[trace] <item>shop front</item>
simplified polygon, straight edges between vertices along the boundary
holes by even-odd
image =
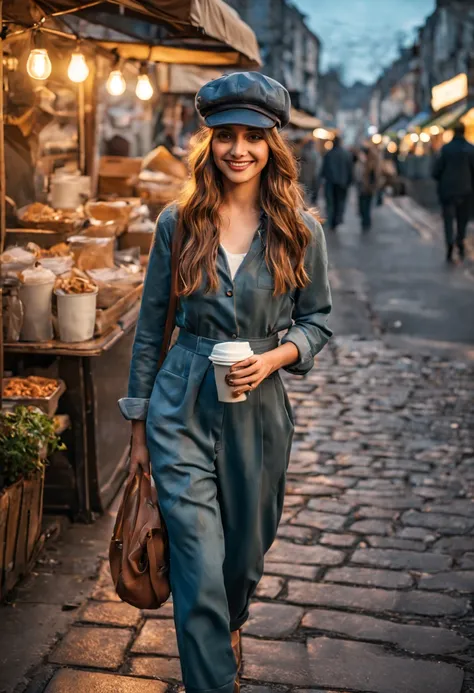
[[[163,87],[163,70],[174,84],[173,66],[214,70],[259,66],[258,48],[254,33],[220,0],[172,3],[163,1],[98,3],[100,12],[89,3],[82,7],[66,0],[43,3],[3,3],[4,30],[1,45],[4,89],[0,121],[1,285],[3,324],[0,334],[2,412],[33,403],[52,417],[67,449],[57,449],[45,470],[44,509],[88,522],[105,510],[125,478],[130,433],[123,423],[116,402],[125,393],[131,348],[154,223],[161,208],[176,196],[187,175],[184,140],[178,137],[168,141],[167,123],[175,126],[177,110],[172,91]],[[111,25],[104,40],[103,22]],[[160,119],[150,120],[150,112],[160,113]],[[161,28],[150,36],[150,24]],[[0,554],[4,550],[0,521]],[[148,40],[143,39],[143,25],[147,26]],[[189,131],[196,125],[185,121]]]
[[[417,200],[430,207],[437,208],[436,184],[431,177],[434,159],[444,145],[452,140],[456,125],[463,122],[467,140],[474,144],[474,70],[471,68],[433,87],[431,102],[431,113],[421,112],[410,121],[399,143],[399,157],[402,171],[407,180],[410,192]]]

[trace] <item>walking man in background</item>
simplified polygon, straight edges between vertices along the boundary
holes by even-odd
[[[354,177],[358,192],[359,208],[362,230],[366,231],[370,230],[372,223],[372,219],[371,215],[373,198],[381,188],[381,164],[379,154],[377,150],[374,146],[367,143],[361,149],[355,166]]]
[[[303,143],[299,159],[300,167],[300,183],[304,186],[306,195],[306,201],[309,207],[317,202],[320,184],[320,177],[322,165],[322,155],[317,151],[313,135],[309,135]]]
[[[444,222],[446,245],[446,258],[448,262],[452,262],[454,243],[458,246],[460,260],[464,259],[465,250],[464,245],[466,230],[471,211],[472,197],[474,193],[474,147],[465,140],[465,126],[460,122],[454,129],[454,137],[451,142],[443,146],[433,168],[433,176],[438,182],[438,194],[442,208]],[[457,228],[456,238],[454,238],[454,223],[455,219]]]
[[[333,148],[325,155],[321,174],[325,181],[326,207],[326,211],[329,224],[331,230],[335,230],[343,221],[347,192],[352,180],[352,173],[353,161],[351,153],[342,147],[340,137],[336,136],[333,141]]]

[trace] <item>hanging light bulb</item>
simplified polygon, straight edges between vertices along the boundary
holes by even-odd
[[[151,99],[154,92],[153,87],[147,74],[140,74],[137,80],[136,91],[136,95],[139,99],[143,101],[147,101]]]
[[[119,69],[116,69],[111,72],[109,76],[106,84],[106,88],[109,94],[113,96],[120,96],[125,92],[126,88],[126,83],[122,73]]]
[[[30,53],[27,62],[27,71],[30,77],[37,80],[46,80],[51,75],[52,67],[50,58],[46,49],[40,48],[33,48]]]
[[[87,78],[89,74],[89,68],[86,62],[85,57],[79,49],[72,53],[70,61],[68,68],[68,76],[71,81],[76,83],[80,83],[84,82]]]

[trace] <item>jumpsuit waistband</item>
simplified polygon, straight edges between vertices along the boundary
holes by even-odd
[[[198,336],[184,330],[180,329],[179,335],[177,340],[177,344],[182,347],[203,356],[210,356],[215,345],[227,341],[244,341],[249,342],[251,348],[255,354],[261,354],[277,347],[279,343],[278,335],[273,335],[263,339],[245,339],[225,340],[227,339],[216,340]]]

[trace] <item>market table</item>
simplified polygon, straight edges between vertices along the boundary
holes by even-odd
[[[55,340],[40,343],[28,342],[5,343],[5,368],[19,375],[40,375],[62,379],[68,388],[59,401],[58,414],[68,414],[72,427],[62,435],[67,451],[54,453],[46,472],[44,506],[46,512],[67,512],[75,519],[91,523],[95,513],[103,513],[118,490],[125,476],[129,448],[130,430],[121,415],[116,401],[126,393],[134,328],[138,315],[140,303],[136,303],[115,325],[102,335],[89,341],[72,344]]]

